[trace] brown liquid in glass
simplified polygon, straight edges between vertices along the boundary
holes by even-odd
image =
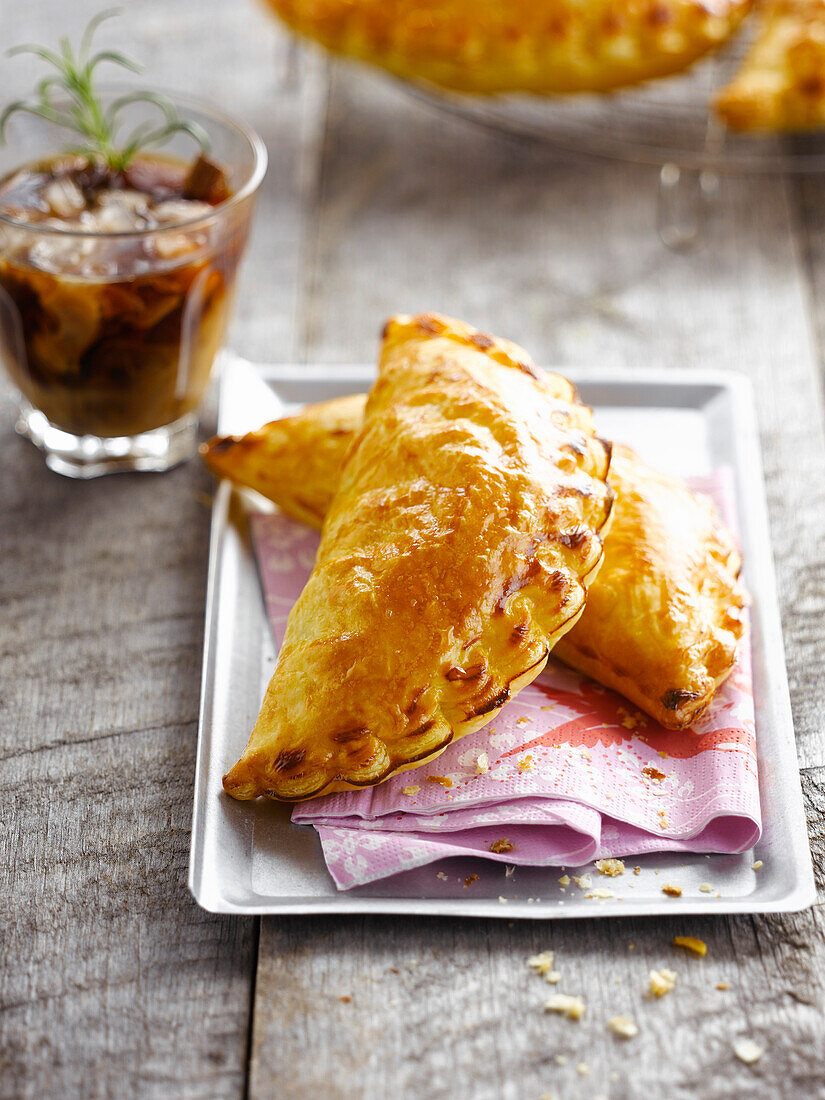
[[[245,230],[243,220],[214,218],[213,210],[230,197],[222,171],[201,157],[193,166],[161,157],[141,157],[122,175],[112,176],[78,158],[64,156],[22,169],[0,183],[0,352],[10,376],[25,398],[55,426],[78,435],[129,436],[170,424],[198,406],[222,340]]]

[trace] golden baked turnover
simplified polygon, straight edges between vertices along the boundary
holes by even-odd
[[[761,23],[753,44],[736,76],[715,98],[715,108],[730,128],[741,131],[793,131],[825,126],[825,0],[767,0],[757,11]]]
[[[741,563],[733,540],[708,500],[691,493],[681,481],[655,471],[627,447],[615,445],[609,479],[617,495],[610,529],[604,540],[604,563],[589,589],[586,608],[575,626],[556,644],[555,654],[605,685],[619,691],[668,728],[684,728],[695,722],[731,669],[742,630],[743,593],[736,579]],[[297,416],[271,424],[239,440],[218,439],[209,444],[204,456],[216,473],[261,492],[289,514],[304,519],[294,499],[294,469],[306,472],[300,483],[301,496],[313,501],[314,513],[305,512],[307,522],[319,527],[336,491],[342,465],[363,414],[364,397],[352,396],[308,407]],[[266,468],[265,455],[275,456]]]
[[[590,588],[585,614],[555,649],[556,656],[631,700],[669,729],[689,728],[708,706],[716,690],[733,668],[737,644],[743,632],[744,594],[737,579],[742,561],[734,542],[708,497],[692,493],[680,480],[654,470],[627,447],[614,444],[610,480],[616,492],[616,504],[598,583]]]
[[[269,0],[270,5],[289,26],[336,52],[382,67],[397,75],[468,93],[528,92],[545,94],[609,90],[682,71],[709,51],[726,42],[750,8],[751,0],[490,0]]]
[[[320,528],[336,491],[347,452],[354,437],[363,424],[366,394],[344,396],[307,406],[298,415],[273,421],[243,436],[216,437],[201,447],[200,453],[214,474],[256,491],[275,503],[287,515],[313,527]]]
[[[429,315],[395,317],[386,325],[377,381],[366,402],[363,425],[351,442],[325,523],[314,569],[288,620],[283,646],[248,747],[224,779],[225,791],[237,798],[304,799],[329,792],[368,786],[436,757],[450,742],[487,724],[504,704],[542,671],[551,648],[581,615],[588,587],[603,559],[601,535],[610,514],[612,492],[607,484],[610,447],[595,436],[591,415],[566,379],[537,370],[521,349],[445,317]]]

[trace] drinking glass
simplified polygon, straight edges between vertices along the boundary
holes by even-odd
[[[164,471],[191,457],[197,449],[197,412],[228,325],[239,262],[246,244],[255,198],[266,168],[266,150],[259,136],[241,123],[199,102],[170,94],[179,114],[205,128],[213,144],[209,156],[226,171],[231,196],[205,213],[175,225],[108,233],[32,223],[0,214],[0,358],[17,393],[19,413],[17,428],[44,452],[47,465],[56,472],[80,479],[121,471]],[[11,119],[7,144],[0,149],[0,178],[23,166],[52,158],[60,151],[66,135],[37,117],[18,115]],[[181,133],[163,151],[164,157],[192,161],[192,141]],[[131,123],[139,123],[147,104],[134,104]],[[122,88],[104,95],[104,103],[125,92]]]

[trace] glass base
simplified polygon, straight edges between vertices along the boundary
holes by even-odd
[[[78,479],[88,479],[119,472],[161,472],[166,471],[192,458],[197,450],[197,417],[191,413],[168,425],[133,436],[101,437],[90,435],[79,436],[56,427],[41,412],[26,404],[21,404],[16,429],[18,433],[28,438],[44,453],[47,466],[56,473]]]

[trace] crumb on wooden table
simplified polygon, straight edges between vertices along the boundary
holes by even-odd
[[[754,1064],[760,1060],[764,1053],[764,1049],[750,1038],[744,1038],[737,1041],[733,1046],[734,1054],[739,1060],[748,1065]]]
[[[611,1032],[618,1037],[624,1039],[629,1039],[638,1035],[639,1029],[635,1022],[629,1017],[622,1015],[615,1015],[608,1018],[608,1027]]]
[[[580,1020],[586,1010],[586,1004],[583,997],[558,993],[549,998],[544,1005],[545,1012],[554,1012],[572,1020]]]
[[[539,974],[542,975],[549,971],[553,967],[555,956],[553,951],[547,950],[529,957],[526,962],[528,966]]]
[[[659,998],[669,993],[674,989],[678,975],[675,971],[663,967],[658,970],[654,969],[649,972],[648,981],[648,991],[651,996]]]
[[[682,947],[699,956],[705,956],[707,953],[707,944],[702,940],[698,938],[690,936],[677,936],[673,939],[673,945],[677,947]]]

